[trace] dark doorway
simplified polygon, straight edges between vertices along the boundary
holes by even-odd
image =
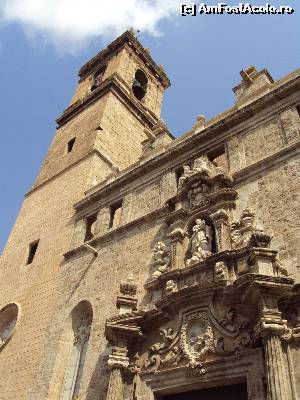
[[[248,398],[247,393],[247,389],[246,384],[236,384],[238,385],[225,386],[194,391],[183,393],[176,394],[163,397],[161,400],[247,400]]]

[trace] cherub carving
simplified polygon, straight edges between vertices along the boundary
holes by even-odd
[[[167,295],[170,294],[175,293],[177,290],[177,285],[175,281],[173,280],[168,280],[166,284],[165,291]]]
[[[166,245],[162,242],[158,242],[154,247],[153,252],[153,260],[152,265],[157,266],[157,270],[151,275],[155,278],[158,278],[160,275],[168,269],[170,261],[170,257],[169,252]]]

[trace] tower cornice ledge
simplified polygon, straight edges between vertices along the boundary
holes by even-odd
[[[156,64],[152,58],[147,50],[141,45],[132,32],[126,31],[120,36],[80,68],[79,75],[82,80],[85,76],[89,73],[104,59],[113,57],[116,53],[118,51],[126,45],[131,46],[135,51],[152,70],[157,77],[159,77],[164,87],[166,88],[170,86],[170,81],[163,70]]]
[[[116,73],[114,73],[100,85],[97,89],[92,92],[83,100],[70,105],[56,121],[58,125],[58,129],[99,99],[104,95],[109,92],[116,93],[119,97],[129,109],[133,110],[137,115],[148,127],[152,127],[158,122],[158,118],[148,109],[145,107],[130,94],[130,90],[125,81]]]

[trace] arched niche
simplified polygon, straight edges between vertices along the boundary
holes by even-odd
[[[78,395],[80,391],[81,381],[87,352],[93,316],[93,311],[91,303],[87,300],[83,300],[74,307],[70,314],[68,324],[69,327],[68,332],[68,336],[70,337],[71,341],[70,351],[67,364],[67,370],[66,370],[64,387],[61,399],[64,400],[74,400]]]
[[[16,303],[10,303],[0,310],[0,351],[3,349],[11,338],[14,333],[15,332],[19,317],[20,313],[20,306]]]
[[[133,80],[132,89],[134,95],[138,100],[142,100],[145,96],[147,91],[148,79],[145,73],[141,69],[137,69],[135,76]]]

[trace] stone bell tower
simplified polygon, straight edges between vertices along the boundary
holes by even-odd
[[[0,261],[1,273],[0,296],[0,309],[5,318],[3,330],[13,333],[8,335],[9,346],[3,341],[0,346],[0,375],[9,379],[0,379],[0,398],[10,399],[45,399],[50,376],[36,377],[40,374],[37,368],[48,353],[47,337],[61,299],[61,266],[64,261],[64,254],[69,250],[74,228],[73,224],[74,204],[83,198],[86,191],[97,184],[104,183],[111,177],[138,161],[142,154],[143,144],[152,130],[159,124],[163,93],[170,83],[162,68],[153,61],[148,50],[138,42],[132,32],[127,31],[83,66],[79,72],[79,82],[70,105],[57,120],[57,130],[39,174],[31,190],[26,194],[25,199]],[[6,328],[6,315],[12,315],[11,329]]]
[[[142,47],[132,32],[127,31],[83,66],[79,72],[79,82],[70,105],[57,120],[58,130],[35,185],[36,186],[55,175],[84,157],[91,156],[92,161],[91,176],[91,185],[101,182],[110,174],[122,170],[137,161],[142,153],[143,143],[148,137],[145,132],[154,128],[159,121],[164,91],[170,83],[162,67],[157,65],[151,58],[149,50]]]

